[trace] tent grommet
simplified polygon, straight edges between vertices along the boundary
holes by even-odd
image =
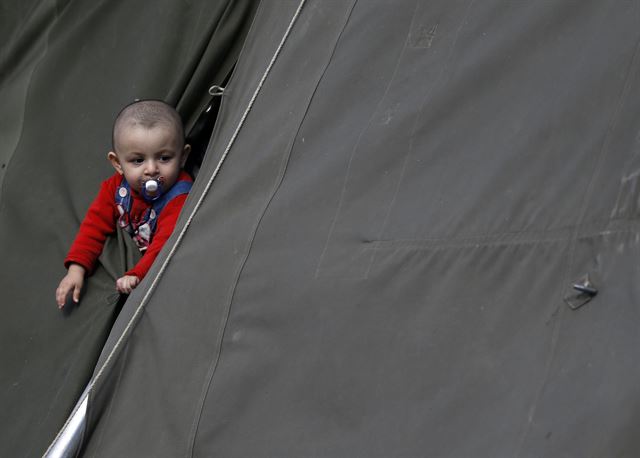
[[[214,85],[210,87],[208,93],[212,96],[223,96],[224,94],[225,88],[221,86],[215,85]]]

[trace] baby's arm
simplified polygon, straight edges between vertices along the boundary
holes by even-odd
[[[133,277],[138,279],[131,289],[135,288],[147,273],[156,258],[173,231],[182,208],[187,197],[187,193],[176,197],[170,201],[162,211],[158,219],[158,225],[150,245],[144,255],[136,265],[117,281],[116,286],[119,292],[124,292],[120,290],[120,281],[127,277]]]
[[[84,277],[86,272],[84,267],[78,264],[71,264],[68,269],[68,271],[61,281],[56,291],[56,299],[59,309],[63,308],[68,294],[73,290],[73,302],[78,303],[80,299],[80,295],[84,281]]]
[[[107,236],[115,230],[115,209],[112,202],[115,191],[115,186],[113,178],[103,182],[99,192],[89,208],[84,218],[74,241],[68,253],[64,263],[69,270],[60,283],[56,291],[56,301],[59,308],[63,308],[68,294],[73,290],[73,301],[78,303],[85,276],[90,275],[101,252]]]
[[[91,274],[100,255],[107,237],[115,232],[117,217],[115,207],[113,203],[116,186],[113,179],[109,179],[103,183],[98,194],[90,206],[83,220],[73,243],[65,259],[64,263],[66,267],[73,263],[82,265],[86,268],[87,274]]]

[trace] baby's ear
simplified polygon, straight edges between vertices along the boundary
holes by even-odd
[[[109,160],[116,171],[121,175],[123,174],[123,170],[119,160],[115,152],[111,151],[110,151],[107,156],[108,160]]]
[[[180,165],[181,168],[183,168],[191,151],[191,147],[189,144],[185,144],[182,154]]]

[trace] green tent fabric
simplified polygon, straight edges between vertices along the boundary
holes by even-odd
[[[206,157],[172,238],[147,277],[126,301],[105,343],[90,384],[87,423],[81,449],[82,456],[227,457],[535,457],[640,456],[640,440],[637,434],[640,369],[636,363],[639,344],[640,162],[637,115],[640,111],[640,4],[624,1],[515,2],[504,0],[344,0],[273,0],[260,3],[227,88]],[[5,218],[9,177],[20,155],[13,154],[2,195],[2,244],[12,244],[9,258],[29,272],[58,272],[42,264],[60,256],[77,222],[57,212],[56,247],[39,246],[38,257],[18,257],[34,228]],[[31,314],[12,312],[14,362],[34,353],[23,338]],[[50,344],[45,356],[56,369],[73,360]],[[33,383],[33,395],[52,402],[47,383]],[[43,194],[32,194],[20,217],[31,216]],[[59,167],[60,180],[71,180],[81,169]],[[16,292],[29,279],[16,276],[4,287]],[[20,240],[7,242],[7,227],[22,227]],[[44,356],[24,366],[35,375]],[[47,321],[45,332],[52,338],[62,332]],[[86,294],[102,295],[97,279]],[[69,191],[60,206],[76,200]],[[17,406],[14,420],[25,421]],[[65,323],[83,316],[73,312]]]
[[[208,193],[204,192],[300,2],[262,2],[233,76],[206,159],[182,220],[183,227],[201,197],[203,201],[139,317],[134,314],[149,292],[150,279],[129,298],[101,357],[100,374],[89,397],[89,425],[83,448],[87,456],[346,456],[531,457],[638,456],[640,443],[635,431],[640,371],[635,363],[638,344],[638,198],[639,8],[631,2],[387,1],[306,2]],[[574,289],[587,273],[598,294],[594,297]]]
[[[119,297],[114,288],[114,280],[139,256],[126,237],[119,236],[107,244],[98,269],[89,281],[80,306],[65,313],[56,310],[54,290],[64,274],[62,261],[80,222],[101,181],[112,173],[105,154],[110,150],[111,124],[120,107],[137,98],[160,98],[178,106],[189,129],[210,100],[209,86],[222,83],[233,68],[257,4],[251,1],[155,1],[133,2],[84,1],[47,1],[5,2],[0,8],[0,202],[0,285],[4,317],[0,325],[0,377],[2,414],[0,456],[40,456],[54,438],[89,379],[117,311]]]

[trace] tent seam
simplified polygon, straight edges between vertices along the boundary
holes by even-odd
[[[591,174],[581,205],[577,223],[573,232],[570,243],[567,266],[563,283],[567,283],[572,268],[575,261],[575,254],[577,246],[577,242],[580,237],[580,229],[583,224],[590,201],[594,191],[595,180],[601,170],[614,129],[615,130],[620,113],[625,103],[626,96],[633,84],[632,75],[640,57],[640,38],[637,42],[626,73],[624,83],[617,102],[616,107],[612,115],[601,147],[597,157],[593,172]]]
[[[364,243],[369,244],[376,249],[430,249],[491,246],[498,245],[522,245],[540,243],[554,243],[571,241],[575,230],[581,231],[577,238],[581,240],[611,235],[635,233],[640,229],[640,221],[628,220],[621,225],[611,228],[608,223],[600,227],[594,224],[585,224],[563,228],[540,231],[510,231],[491,234],[484,234],[436,238],[396,239],[380,239],[368,240]]]
[[[387,205],[385,216],[379,230],[379,239],[383,238],[385,232],[386,232],[390,217],[397,200],[397,198],[404,180],[409,160],[414,154],[413,148],[415,135],[420,125],[420,120],[425,108],[430,100],[435,87],[439,85],[442,78],[447,71],[451,71],[453,66],[452,63],[453,57],[460,34],[467,22],[471,10],[476,0],[471,0],[467,6],[464,16],[457,30],[445,64],[441,69],[439,74],[433,85],[429,86],[421,102],[420,108],[415,115],[412,128],[399,177],[395,186],[393,196]],[[414,25],[420,2],[416,1],[416,3],[404,46],[400,53],[394,72],[389,81],[384,95],[380,100],[380,104],[383,101],[396,76],[399,67],[404,57]],[[375,245],[368,264],[364,276],[368,280],[370,272],[376,261],[377,251],[378,245]],[[365,129],[369,129],[370,125]]]
[[[263,209],[259,218],[255,225],[249,242],[249,246],[236,275],[236,278],[230,296],[218,342],[218,351],[208,373],[208,380],[205,384],[200,403],[201,403],[193,425],[191,444],[186,457],[192,458],[199,426],[207,397],[221,357],[225,334],[232,305],[235,295],[240,276],[241,276],[252,249],[257,232],[263,219],[280,188],[284,180],[295,142],[299,135],[300,130],[306,118],[318,88],[327,70],[333,59],[339,41],[345,29],[357,1],[358,0],[354,0],[345,18],[342,28],[338,34],[330,55],[322,71],[308,100],[307,105],[291,142],[287,149],[287,153],[285,157],[272,192]]]

